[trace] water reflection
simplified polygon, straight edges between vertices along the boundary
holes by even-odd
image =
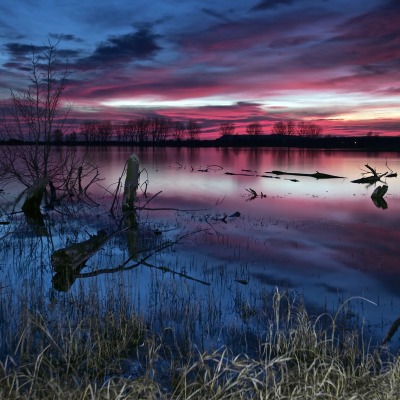
[[[150,149],[88,148],[88,155],[97,166],[105,179],[92,188],[92,194],[100,205],[95,207],[81,207],[76,204],[43,212],[43,224],[47,234],[40,237],[19,213],[9,217],[11,224],[0,226],[3,243],[0,254],[10,268],[1,270],[2,285],[12,285],[17,291],[28,276],[35,283],[41,265],[40,282],[48,288],[68,291],[81,290],[90,279],[102,287],[111,287],[113,277],[122,274],[123,288],[132,292],[132,299],[138,311],[145,313],[164,310],[162,295],[169,298],[185,292],[179,301],[207,308],[212,297],[220,299],[220,324],[237,323],[237,297],[261,309],[262,305],[253,294],[277,286],[293,289],[304,297],[316,309],[335,308],[340,301],[351,296],[364,296],[377,303],[377,307],[357,307],[371,326],[379,326],[381,336],[397,315],[400,304],[398,285],[400,278],[399,259],[400,187],[398,178],[386,179],[389,189],[382,203],[370,199],[375,185],[354,184],[350,181],[361,176],[361,167],[367,163],[382,172],[386,171],[386,162],[395,172],[400,170],[399,154],[391,153],[380,154],[282,149]],[[128,158],[133,152],[137,153],[149,183],[146,195],[138,190],[138,207],[146,206],[134,216],[135,221],[115,220],[107,211],[112,198],[111,194]],[[99,247],[70,274],[66,269],[53,268],[51,255],[80,243],[93,242],[104,228],[108,235],[121,231]],[[290,171],[302,174],[312,174],[317,171],[345,177],[341,179],[316,180],[313,176],[296,175],[296,181],[282,177],[264,178],[260,175],[273,170]],[[8,216],[11,193],[7,198],[0,199]],[[263,194],[248,202],[250,189]],[[238,174],[243,170],[257,171],[244,175],[226,175],[227,171]],[[15,248],[17,239],[19,244],[18,257]],[[136,229],[122,231],[128,225]],[[222,168],[206,168],[215,164]],[[208,287],[200,282],[212,283]]]

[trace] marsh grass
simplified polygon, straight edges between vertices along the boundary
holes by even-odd
[[[338,324],[339,316],[347,306],[347,302],[333,315],[322,315],[316,318],[310,317],[301,301],[297,301],[287,292],[274,291],[265,302],[270,305],[263,331],[251,338],[257,350],[248,356],[225,345],[218,349],[205,351],[198,349],[190,339],[179,335],[171,328],[156,334],[137,316],[122,292],[109,294],[105,301],[100,301],[101,296],[93,290],[78,293],[61,302],[44,306],[29,292],[30,302],[21,297],[18,318],[13,321],[10,304],[13,298],[2,293],[1,322],[0,399],[37,399],[42,398],[67,399],[305,399],[396,399],[400,390],[400,362],[398,357],[391,355],[383,348],[370,348],[363,341],[362,334],[351,327]]]
[[[400,358],[388,354],[384,349],[371,350],[360,345],[360,333],[355,330],[345,330],[335,331],[332,326],[318,324],[320,318],[312,320],[303,306],[291,308],[286,314],[286,320],[282,322],[279,309],[285,300],[278,291],[274,297],[274,319],[270,321],[268,328],[260,345],[257,357],[250,357],[244,354],[235,354],[227,347],[211,352],[198,353],[193,359],[182,368],[174,393],[172,397],[178,399],[355,399],[397,399],[400,392]],[[329,318],[334,323],[338,316],[336,313]]]
[[[53,247],[45,238],[33,236],[24,241],[15,241],[7,234],[0,253],[13,252],[12,266],[24,279],[6,276],[0,287],[0,399],[229,399],[387,399],[396,398],[399,388],[400,362],[384,348],[374,348],[365,342],[351,308],[351,300],[343,301],[335,313],[319,312],[310,315],[298,295],[291,291],[268,291],[253,284],[249,277],[247,260],[240,261],[233,275],[229,269],[231,260],[216,266],[195,256],[187,259],[168,246],[154,256],[154,264],[165,266],[164,270],[141,266],[133,274],[121,273],[78,279],[69,293],[56,293],[46,282],[48,259]],[[99,265],[116,265],[120,238],[116,237],[90,261],[95,270],[97,256]],[[211,286],[191,285],[190,280],[168,273],[169,269],[213,282]],[[80,230],[73,225],[61,224],[62,229],[69,228],[77,240]],[[211,240],[208,235],[191,237],[195,246],[197,240]],[[60,238],[67,241],[67,234],[61,232]],[[241,247],[235,249],[240,257]],[[225,246],[232,246],[227,239]]]

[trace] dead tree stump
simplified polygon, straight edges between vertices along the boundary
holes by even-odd
[[[127,164],[127,170],[125,183],[124,190],[122,208],[123,211],[130,211],[134,210],[134,206],[136,198],[136,192],[138,187],[139,177],[139,159],[136,154],[132,154],[130,158],[128,159]]]
[[[48,183],[49,182],[47,178],[42,178],[35,181],[32,186],[28,189],[24,203],[22,206],[22,210],[26,216],[32,219],[38,219],[42,217],[41,210],[40,212],[40,207],[45,189]]]

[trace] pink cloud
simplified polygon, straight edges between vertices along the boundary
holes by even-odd
[[[100,119],[123,120],[142,115],[163,115],[180,120],[192,118],[201,121],[209,134],[216,134],[220,123],[228,120],[236,123],[242,133],[248,123],[254,121],[261,122],[268,134],[273,122],[281,119],[314,120],[325,127],[325,133],[352,134],[372,130],[390,134],[398,134],[399,130],[392,103],[400,91],[396,84],[400,77],[399,59],[400,15],[396,2],[390,2],[365,12],[351,10],[351,13],[310,3],[279,2],[263,2],[237,17],[234,10],[226,15],[220,10],[202,9],[203,13],[214,18],[203,20],[203,24],[193,23],[189,34],[177,25],[163,31],[166,21],[140,26],[117,35],[105,33],[90,50],[63,49],[62,58],[70,57],[73,74],[65,93],[68,100],[76,104],[72,115],[79,121],[96,118]],[[10,53],[9,65],[21,66],[21,52],[26,50],[26,45],[12,42],[5,47]],[[385,114],[372,121],[364,120],[359,116],[375,107],[385,107]],[[136,107],[105,107],[114,100],[134,100]],[[221,106],[202,106],[194,104],[203,104],[212,97],[214,105],[222,99]],[[160,102],[179,101],[179,106],[155,106]],[[318,94],[326,96],[326,104],[318,103]],[[67,40],[68,45],[77,45],[77,41]],[[346,121],[355,111],[358,116]],[[146,102],[145,107],[140,106],[141,101]],[[152,108],[151,99],[156,103]]]

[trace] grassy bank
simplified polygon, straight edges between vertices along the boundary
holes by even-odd
[[[227,347],[206,351],[199,351],[193,343],[183,345],[170,329],[155,334],[132,310],[121,292],[100,303],[95,293],[83,294],[81,298],[70,298],[63,303],[45,305],[40,302],[41,294],[31,294],[18,302],[18,318],[13,317],[12,296],[3,290],[1,308],[1,330],[0,398],[7,399],[206,399],[396,399],[400,390],[400,358],[391,355],[383,348],[370,349],[363,339],[361,332],[345,326],[339,319],[340,313],[311,318],[301,303],[293,304],[284,293],[276,292],[272,296],[269,322],[258,336],[252,339],[257,342],[258,351],[251,355],[237,354]]]

